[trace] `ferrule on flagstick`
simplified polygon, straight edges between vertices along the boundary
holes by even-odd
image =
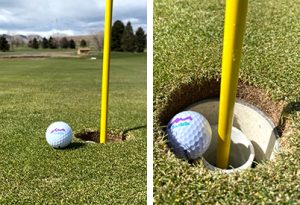
[[[102,83],[101,102],[101,106],[100,127],[100,143],[106,143],[107,125],[108,104],[109,84],[109,78],[110,58],[111,36],[112,13],[113,0],[106,0],[105,9],[105,18],[104,39],[103,56],[102,77]]]
[[[224,36],[223,46],[222,67],[221,81],[220,104],[219,108],[218,131],[217,152],[216,157],[217,167],[224,169],[227,169],[228,165],[230,149],[231,133],[233,122],[233,113],[237,90],[240,62],[243,41],[243,37],[245,32],[246,18],[247,12],[248,0],[227,0],[226,3],[225,17]]]

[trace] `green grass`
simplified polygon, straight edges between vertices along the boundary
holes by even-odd
[[[129,132],[130,140],[123,142],[108,143],[104,145],[94,144],[87,144],[73,137],[73,144],[69,149],[61,150],[52,149],[46,142],[45,137],[46,128],[53,122],[60,120],[67,122],[72,127],[74,134],[86,129],[99,130],[100,82],[102,64],[100,60],[78,59],[46,59],[26,60],[22,59],[6,60],[0,60],[0,184],[0,204],[145,204],[146,198],[146,54],[139,54],[113,53],[111,63],[108,129],[120,129],[124,131],[138,127],[143,127]]]
[[[273,162],[264,162],[254,169],[228,175],[208,172],[201,162],[192,166],[186,162],[178,159],[171,153],[168,147],[158,120],[161,109],[171,97],[171,93],[182,85],[213,78],[220,75],[223,34],[224,14],[224,6],[217,1],[204,0],[200,1],[167,0],[163,1],[157,0],[154,5],[154,130],[154,197],[157,204],[246,204],[277,203],[295,204],[300,203],[300,171],[300,149],[300,57],[299,53],[300,13],[300,4],[298,0],[279,1],[281,0],[249,1],[249,6],[241,66],[240,79],[255,85],[265,90],[275,101],[283,100],[290,105],[289,110],[286,116],[290,124],[289,130],[282,137],[285,142],[280,153]]]

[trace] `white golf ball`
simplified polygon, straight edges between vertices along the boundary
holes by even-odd
[[[212,132],[210,124],[204,116],[197,112],[191,111],[185,111],[179,113],[173,117],[170,121],[168,125],[167,132],[167,136],[169,143],[172,148],[175,155],[179,158],[190,160],[199,158],[208,148],[211,142]]]
[[[54,148],[64,148],[68,146],[71,143],[72,139],[72,130],[70,126],[67,123],[59,121],[60,122],[55,122],[53,123],[47,128],[46,133],[46,140],[48,144]]]

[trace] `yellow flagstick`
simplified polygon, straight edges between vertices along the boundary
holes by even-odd
[[[230,148],[231,131],[233,123],[233,112],[237,89],[241,54],[243,41],[243,37],[245,32],[246,18],[247,12],[248,0],[227,0],[226,3],[224,37],[223,47],[222,66],[221,88],[220,99],[219,115],[218,124],[218,136],[219,134],[217,145],[217,167],[224,169],[228,168],[228,162],[229,158]]]
[[[112,13],[112,9],[113,1],[111,0],[106,0],[105,11],[105,21],[104,40],[103,57],[102,78],[102,85],[101,102],[101,106],[100,127],[100,143],[106,143],[107,123],[108,104],[109,82],[109,78],[110,58],[111,36]]]

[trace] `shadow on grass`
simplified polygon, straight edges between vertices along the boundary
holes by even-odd
[[[87,145],[84,143],[78,142],[74,142],[72,143],[63,150],[73,150],[82,148]]]
[[[129,128],[123,131],[123,135],[125,136],[129,133],[128,132],[137,130],[142,129],[146,129],[147,127],[147,125],[141,125],[143,126],[138,126],[131,128]]]
[[[123,130],[120,129],[110,130],[107,131],[107,137],[106,135],[107,142],[119,142],[127,140],[128,132],[146,128],[146,125],[142,125],[144,126],[138,126],[131,128],[130,128]],[[75,134],[75,137],[80,139],[84,141],[92,141],[98,143],[100,142],[99,135],[100,137],[100,134],[98,130],[93,131],[93,130],[89,131],[82,131],[78,133]]]
[[[285,131],[287,127],[288,115],[295,113],[300,111],[300,102],[291,102],[285,106],[281,114],[280,121],[280,122],[276,128],[279,134],[279,136],[282,136],[283,132]]]

